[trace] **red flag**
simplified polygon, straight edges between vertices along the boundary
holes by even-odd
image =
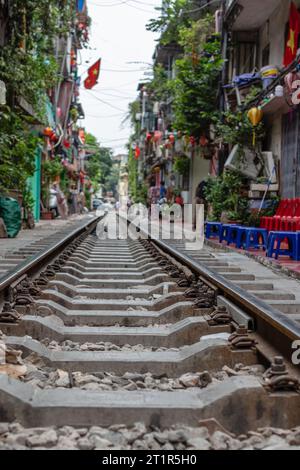
[[[139,147],[137,146],[135,150],[135,159],[138,159],[140,157],[141,151]]]
[[[286,45],[284,57],[284,66],[286,67],[291,64],[297,55],[298,45],[298,40],[300,32],[300,16],[296,6],[292,1],[290,9],[289,29],[288,38]]]
[[[88,72],[88,77],[85,79],[84,84],[85,88],[88,89],[92,89],[97,83],[99,77],[101,64],[101,59],[99,59],[96,63],[89,68],[87,74]]]

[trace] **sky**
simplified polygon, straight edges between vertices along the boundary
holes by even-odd
[[[80,99],[83,105],[86,117],[81,123],[87,131],[95,135],[101,145],[112,148],[115,154],[124,153],[126,143],[130,134],[130,127],[129,123],[122,126],[122,122],[128,111],[128,104],[138,96],[137,88],[138,82],[148,78],[143,74],[151,72],[152,57],[156,44],[157,35],[147,31],[145,27],[150,18],[158,17],[159,13],[154,8],[161,5],[161,0],[87,0],[88,12],[92,19],[89,48],[81,50],[79,60],[81,59],[80,74],[82,74],[82,84],[86,76],[86,70],[101,57],[102,61],[100,76],[97,85],[91,90],[85,90],[82,85]],[[133,62],[146,62],[144,63],[131,63]]]

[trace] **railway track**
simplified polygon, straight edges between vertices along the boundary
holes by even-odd
[[[167,244],[159,240],[100,240],[95,233],[97,220],[93,220],[69,234],[0,279],[2,348],[3,363],[0,371],[0,449],[38,448],[183,450],[196,449],[282,448],[300,445],[300,401],[298,371],[292,364],[289,354],[292,340],[299,339],[299,324],[292,318],[262,301],[250,284],[256,280],[216,258],[209,250],[187,254],[183,245],[174,241]],[[260,283],[261,293],[269,289]]]

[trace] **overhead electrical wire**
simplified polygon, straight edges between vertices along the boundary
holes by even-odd
[[[192,10],[184,10],[183,9],[182,14],[187,14],[197,12],[209,7],[211,4],[216,3],[221,3],[221,0],[211,0],[209,3],[200,7],[198,7]]]
[[[117,142],[126,141],[128,140],[128,137],[124,137],[126,138],[113,139],[109,140],[104,140],[99,143],[105,143],[105,144],[113,142]]]
[[[93,5],[99,7],[115,7],[123,5],[125,5],[140,11],[148,13],[153,13],[154,8],[151,10],[147,10],[143,8],[138,7],[130,4],[130,0],[126,1],[112,4],[101,4],[94,2],[89,2]],[[148,5],[151,7],[152,5]],[[157,5],[153,5],[155,7]]]
[[[85,116],[91,118],[97,118],[101,119],[112,118],[124,116],[124,113],[117,114],[111,115],[94,115],[85,113]]]
[[[124,100],[130,100],[135,99],[131,96],[124,96],[113,94],[106,93],[100,90],[93,90],[93,92],[99,94],[104,94],[102,95],[112,97],[114,98]]]
[[[92,92],[89,90],[83,89],[86,91],[97,100],[108,106],[112,107],[112,108],[125,113],[128,111],[126,110],[124,110],[118,107],[117,107],[106,101],[101,99]]]

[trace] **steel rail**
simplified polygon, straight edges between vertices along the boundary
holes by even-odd
[[[139,227],[130,220],[126,220],[142,234],[153,242],[163,250],[188,267],[195,273],[204,279],[217,287],[221,295],[232,301],[250,315],[254,321],[255,331],[276,346],[276,349],[280,350],[283,355],[290,360],[293,353],[292,344],[295,340],[300,340],[300,324],[289,318],[289,314],[285,314],[274,308],[252,294],[236,285],[232,281],[225,279],[222,275],[211,270],[205,266],[205,264],[198,261],[176,249],[160,239],[152,238],[149,232]]]
[[[43,266],[51,259],[56,256],[69,244],[85,232],[94,230],[94,229],[101,218],[96,217],[82,224],[74,229],[60,240],[53,243],[50,246],[36,254],[28,258],[0,279],[0,294],[2,294],[12,283],[16,281],[25,274],[30,275],[35,272],[41,270]]]
[[[278,310],[272,307],[262,300],[256,297],[247,291],[234,284],[233,282],[226,279],[221,275],[209,269],[202,263],[194,260],[189,256],[186,255],[162,241],[154,238],[152,241],[186,265],[192,270],[200,275],[208,281],[214,284],[229,299],[242,306],[252,314],[257,315],[284,334],[292,341],[300,339],[300,324],[288,318],[288,314],[284,314]]]

